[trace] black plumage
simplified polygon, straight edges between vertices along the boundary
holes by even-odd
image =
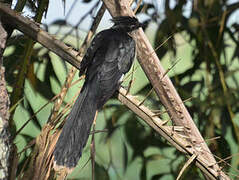
[[[113,95],[120,85],[122,76],[130,70],[135,54],[135,42],[128,33],[142,26],[135,17],[121,16],[113,19],[114,25],[112,28],[102,31],[96,35],[86,53],[82,61],[80,69],[80,75],[86,72],[86,79],[80,94],[75,103],[67,119],[56,145],[54,152],[54,160],[56,165],[71,168],[76,166],[78,161],[81,157],[82,151],[86,143],[89,136],[91,127],[97,110],[100,110],[109,98]]]

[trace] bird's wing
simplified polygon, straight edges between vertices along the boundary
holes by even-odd
[[[102,45],[102,41],[104,38],[107,30],[103,31],[102,31],[95,36],[90,45],[88,49],[87,50],[87,51],[82,60],[80,66],[80,70],[79,74],[80,76],[85,73],[86,69],[90,66],[92,62],[96,52]]]
[[[110,43],[106,43],[107,47],[98,50],[95,55],[93,62],[94,60],[94,62],[90,68],[93,71],[89,71],[89,76],[96,75],[97,80],[96,80],[99,84],[99,89],[101,93],[100,97],[101,97],[99,104],[100,109],[104,103],[110,98],[119,87],[121,77],[130,70],[135,54],[135,43],[133,39],[128,37],[129,36],[125,36],[114,39],[114,41],[107,41]]]
[[[118,60],[118,68],[123,74],[127,73],[130,69],[135,56],[135,49],[136,45],[134,40],[130,37],[129,37],[125,43],[126,45],[127,43],[127,47],[121,46],[120,48],[120,52],[121,52],[119,57]]]

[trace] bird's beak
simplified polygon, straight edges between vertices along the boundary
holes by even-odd
[[[139,23],[139,27],[143,28],[143,30],[146,25],[145,23],[144,23]]]
[[[146,25],[143,23],[139,23],[139,27],[143,27],[142,28]]]

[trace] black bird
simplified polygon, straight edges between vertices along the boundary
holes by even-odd
[[[106,102],[115,92],[119,87],[123,77],[130,69],[135,56],[135,50],[136,46],[134,40],[128,33],[139,28],[142,24],[134,17],[124,16],[120,16],[112,19],[114,25],[109,29],[102,31],[95,36],[83,59],[80,68],[80,75],[86,73],[85,83],[84,84],[80,94],[75,103],[67,119],[56,145],[54,152],[54,159],[55,167],[66,167],[71,169],[76,166],[78,161],[81,157],[82,151],[86,143],[89,136],[91,127],[97,111],[101,109]]]

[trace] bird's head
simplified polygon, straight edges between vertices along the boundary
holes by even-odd
[[[139,22],[137,18],[128,16],[117,16],[119,17],[114,17],[112,20],[114,24],[113,28],[116,29],[120,29],[127,32],[130,32],[134,30],[138,29],[138,28],[143,26],[143,24]]]

